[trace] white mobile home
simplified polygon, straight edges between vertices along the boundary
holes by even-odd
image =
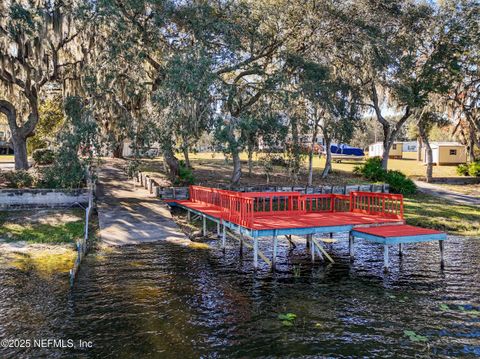
[[[382,157],[384,152],[384,147],[382,142],[378,142],[373,144],[369,145],[369,149],[368,154],[369,157]],[[389,156],[389,158],[402,158],[402,154],[403,150],[402,142],[394,142],[394,143],[390,149]]]

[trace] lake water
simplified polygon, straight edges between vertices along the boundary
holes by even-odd
[[[356,244],[357,259],[351,265],[348,259],[347,243],[341,240],[327,249],[337,262],[333,265],[310,263],[302,240],[293,252],[282,242],[278,271],[272,274],[264,264],[255,274],[252,268],[252,253],[248,249],[241,258],[237,247],[232,241],[224,256],[217,241],[210,242],[213,249],[195,249],[167,243],[131,247],[91,253],[84,261],[75,288],[69,290],[67,275],[45,275],[32,268],[0,267],[0,339],[72,339],[76,348],[0,348],[0,358],[244,358],[267,357],[375,357],[388,358],[435,357],[480,357],[480,240],[453,238],[446,243],[446,268],[442,271],[439,264],[438,243],[426,243],[406,246],[401,262],[395,250],[391,251],[392,269],[387,275],[382,272],[382,247],[359,240]],[[92,341],[93,348],[79,348],[77,340]],[[264,240],[260,248],[270,255],[269,241]]]

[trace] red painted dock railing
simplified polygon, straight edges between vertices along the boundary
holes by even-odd
[[[350,195],[351,199],[350,204],[350,212],[362,213],[390,218],[403,219],[403,196],[399,194],[376,193],[366,192],[351,192]]]
[[[334,194],[302,194],[298,192],[238,192],[199,186],[190,186],[190,201],[201,204],[209,208],[219,210],[221,214],[221,218],[238,224],[248,226],[252,224],[255,217],[302,214],[313,212],[346,212],[363,213],[388,218],[403,219],[403,195],[366,192],[352,192],[348,195]]]

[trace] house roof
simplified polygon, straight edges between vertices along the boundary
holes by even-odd
[[[433,147],[454,146],[452,147],[465,147],[465,146],[458,142],[432,142],[431,145]]]

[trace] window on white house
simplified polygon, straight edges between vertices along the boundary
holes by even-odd
[[[449,154],[452,155],[457,155],[457,150],[455,149],[450,149]]]
[[[397,149],[397,145],[395,144],[394,143],[392,147],[394,151],[395,150]]]

